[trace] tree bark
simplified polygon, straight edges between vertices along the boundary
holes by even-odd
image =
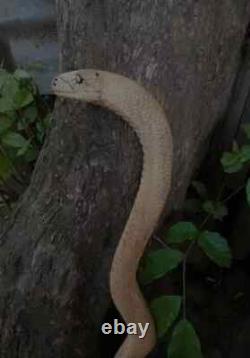
[[[0,246],[0,357],[48,357],[98,357],[100,353],[97,341],[101,321],[109,304],[108,275],[113,253],[127,219],[138,186],[142,161],[141,150],[135,135],[121,120],[106,110],[74,101],[58,100],[52,129],[41,152],[29,187],[19,202],[11,224],[1,237]],[[241,49],[250,15],[250,5],[248,0],[220,0],[202,1],[98,0],[59,0],[57,5],[61,71],[90,67],[117,72],[137,80],[152,92],[165,109],[173,132],[174,144],[173,179],[171,194],[166,207],[166,213],[181,207],[190,178],[202,159],[212,132],[225,113],[241,59]]]

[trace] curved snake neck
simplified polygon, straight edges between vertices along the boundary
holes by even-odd
[[[113,301],[127,324],[131,322],[144,324],[149,323],[149,329],[142,342],[137,335],[128,336],[116,354],[116,358],[143,358],[153,349],[156,339],[154,323],[146,303],[140,291],[136,278],[139,261],[144,251],[145,247],[157,224],[165,204],[170,188],[172,161],[172,137],[165,114],[158,102],[142,87],[135,82],[125,77],[109,72],[93,70],[80,70],[62,74],[53,81],[52,87],[56,95],[79,99],[106,107],[117,114],[130,125],[137,135],[143,149],[143,166],[140,184],[133,206],[113,258],[110,276],[110,288]]]

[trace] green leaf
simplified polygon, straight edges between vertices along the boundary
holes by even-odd
[[[31,105],[26,108],[25,109],[23,115],[27,120],[28,123],[32,123],[35,122],[38,116],[38,111],[36,106],[35,105]]]
[[[246,145],[242,146],[242,147],[240,151],[241,153],[241,161],[242,163],[246,163],[246,162],[250,161],[250,145]]]
[[[15,148],[21,148],[25,146],[26,146],[28,141],[20,134],[15,132],[9,132],[3,137],[2,138],[2,143],[7,146]]]
[[[25,129],[29,126],[29,124],[26,120],[26,119],[22,117],[23,118],[19,118],[17,124],[17,130],[20,131],[24,130]]]
[[[229,247],[227,242],[219,233],[215,232],[203,231],[205,232],[202,232],[198,239],[198,244],[199,246],[211,260],[221,267],[230,267],[232,258],[230,247]]]
[[[7,73],[2,74],[2,70],[1,72],[0,79],[0,113],[6,113],[11,111],[15,109],[14,98],[16,94],[19,90],[19,86],[17,80],[14,79],[13,76]]]
[[[246,188],[246,192],[247,202],[250,207],[250,179],[247,180]]]
[[[176,319],[179,313],[181,305],[181,297],[179,296],[162,296],[153,300],[150,305],[151,310],[153,315],[155,319],[158,337],[162,337],[168,330],[172,325]]]
[[[168,232],[167,237],[167,242],[172,244],[173,243],[179,243],[183,242],[187,240],[192,240],[196,239],[199,232],[198,230],[193,223],[182,221],[184,222],[179,222],[171,227]]]
[[[19,148],[17,152],[17,156],[21,156],[25,155],[28,151],[31,145],[30,143],[30,139],[29,141],[27,141],[25,145],[24,145],[20,148]]]
[[[228,213],[227,207],[221,202],[219,201],[214,201],[208,200],[203,203],[202,207],[204,211],[213,216],[214,219],[220,220],[225,217]]]
[[[154,251],[150,253],[145,257],[143,266],[140,273],[140,280],[143,284],[147,284],[155,280],[160,278],[170,271],[176,268],[183,259],[183,255],[180,251],[168,248],[162,249]]]
[[[22,108],[29,104],[33,101],[33,97],[32,93],[28,87],[21,84],[20,80],[13,75],[1,71],[0,74],[0,113],[5,113]]]
[[[199,196],[204,199],[205,198],[207,197],[207,191],[206,187],[202,182],[198,181],[192,181],[192,185],[193,187],[196,191]]]
[[[226,174],[227,173],[235,173],[241,170],[243,166],[242,164],[241,157],[241,152],[239,151],[235,151],[237,152],[227,152],[223,153],[223,155],[221,159],[221,163]]]
[[[33,94],[27,89],[25,87],[21,87],[17,92],[14,97],[14,101],[15,107],[16,109],[20,109],[28,105],[33,102],[34,98],[33,99]]]
[[[9,178],[12,174],[12,172],[13,170],[10,162],[9,159],[0,153],[0,178],[4,179],[5,180]]]
[[[7,131],[12,125],[12,123],[10,119],[9,117],[8,119],[8,117],[4,115],[0,115],[0,135],[1,135]]]
[[[187,320],[181,320],[176,326],[174,330],[173,335],[170,342],[168,350],[168,358],[202,358],[203,356],[201,351],[201,347],[199,339],[191,323]]]
[[[1,68],[0,69],[0,93],[1,91],[3,87],[3,86],[10,77],[11,79],[11,75],[5,70]]]
[[[30,145],[24,155],[24,158],[26,162],[32,162],[36,160],[38,156],[38,152],[36,148],[35,147]]]

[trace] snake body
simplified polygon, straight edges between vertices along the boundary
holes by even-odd
[[[115,358],[143,358],[152,350],[156,342],[156,337],[154,321],[139,288],[136,277],[139,261],[144,251],[145,247],[157,224],[166,202],[170,187],[172,160],[172,136],[166,116],[160,105],[147,90],[134,81],[120,75],[104,71],[84,69],[61,74],[52,81],[52,89],[56,95],[81,100],[102,106],[116,113],[133,128],[137,135],[143,149],[143,165],[140,184],[133,206],[113,258],[110,276],[110,288],[112,299],[127,324],[131,322],[144,324],[149,323],[149,328],[143,340],[139,339],[138,335],[129,335],[116,354]]]

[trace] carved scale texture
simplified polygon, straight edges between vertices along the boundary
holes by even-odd
[[[58,77],[53,89],[55,93],[61,96],[79,99],[103,106],[116,113],[133,128],[141,144],[143,152],[143,166],[140,184],[135,201],[114,256],[110,276],[110,287],[113,300],[117,308],[126,322],[150,323],[148,332],[142,341],[135,335],[128,336],[116,355],[116,358],[136,358],[145,357],[154,347],[156,340],[154,322],[139,288],[136,277],[139,261],[144,251],[145,247],[157,224],[160,216],[165,205],[170,186],[172,163],[172,138],[166,115],[157,101],[141,86],[135,82],[123,76],[104,71],[88,70],[80,70],[63,74]],[[87,87],[76,86],[76,78],[79,74],[83,78],[88,77]],[[98,71],[98,81],[94,80]]]

